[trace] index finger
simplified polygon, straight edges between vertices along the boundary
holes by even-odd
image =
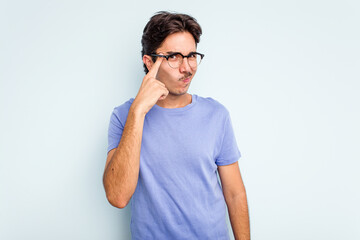
[[[149,71],[147,75],[150,77],[151,77],[155,78],[157,74],[159,68],[163,60],[163,57],[157,57],[157,59],[155,63],[153,65]]]

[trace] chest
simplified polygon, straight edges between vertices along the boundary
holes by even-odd
[[[215,159],[221,143],[221,126],[213,122],[211,116],[206,116],[199,117],[166,117],[151,119],[145,119],[143,133],[141,151],[141,160],[143,165],[150,166],[155,169],[171,170],[171,172],[178,171],[189,171],[193,170],[212,171],[216,168]]]

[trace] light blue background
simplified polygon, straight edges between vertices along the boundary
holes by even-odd
[[[106,156],[108,122],[113,108],[136,95],[144,74],[140,55],[142,30],[148,20],[158,10],[171,10],[188,13],[198,19],[204,31],[198,50],[206,55],[190,88],[190,93],[213,97],[221,102],[229,109],[239,147],[243,156],[239,163],[247,191],[250,211],[252,239],[283,240],[323,239],[331,240],[360,238],[359,148],[360,142],[359,84],[360,48],[359,18],[360,6],[359,1],[284,1],[138,1],[8,1],[0,1],[0,239],[129,239],[129,206],[122,210],[111,207],[106,200],[102,184],[102,177]]]

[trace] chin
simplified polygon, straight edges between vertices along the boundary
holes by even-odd
[[[170,95],[179,96],[183,95],[187,93],[187,90],[183,91],[176,92],[170,91],[169,92]]]

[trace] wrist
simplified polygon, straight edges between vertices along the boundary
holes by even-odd
[[[146,111],[139,105],[134,102],[133,102],[131,106],[130,105],[129,113],[130,111],[133,115],[141,117],[145,117],[146,113]]]

